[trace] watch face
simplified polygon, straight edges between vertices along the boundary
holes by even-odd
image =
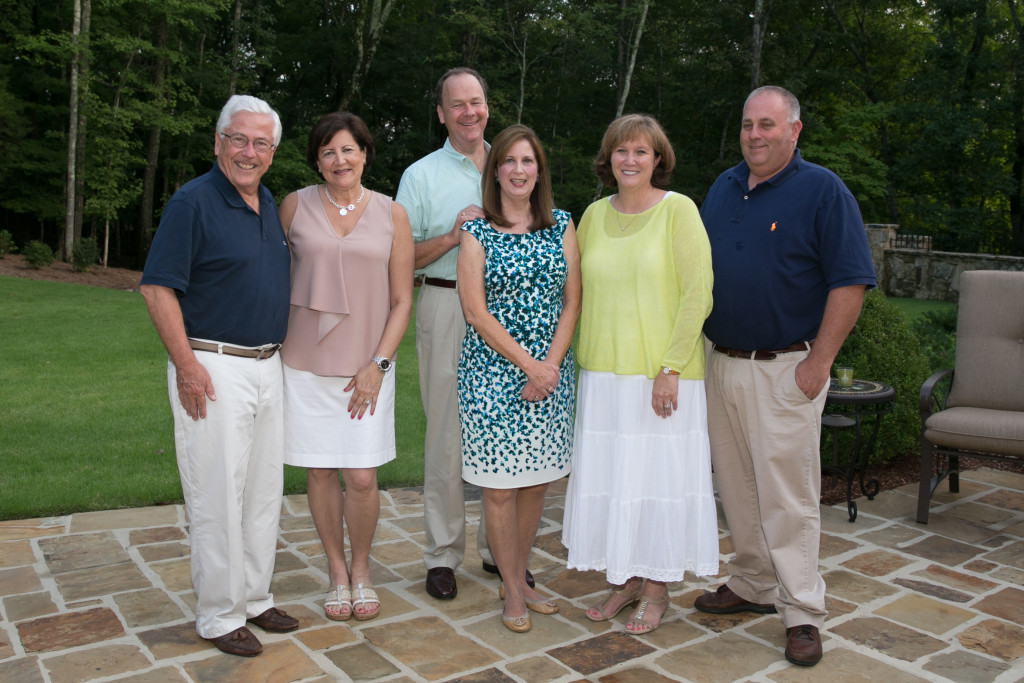
[[[382,371],[386,371],[390,369],[392,364],[389,358],[383,358],[378,361],[377,365]]]

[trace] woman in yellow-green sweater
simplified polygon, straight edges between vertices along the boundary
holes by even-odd
[[[676,158],[662,127],[650,116],[628,115],[615,120],[607,130],[594,163],[599,180],[618,192],[589,206],[578,227],[583,289],[577,358],[582,368],[578,389],[574,452],[563,526],[563,543],[568,549],[568,568],[603,571],[614,588],[586,614],[592,621],[610,620],[626,607],[637,605],[625,626],[626,633],[641,635],[657,628],[668,606],[668,582],[682,581],[685,570],[701,576],[718,573],[718,537],[706,421],[702,325],[711,309],[712,274],[709,243],[695,204],[685,196],[665,190]]]

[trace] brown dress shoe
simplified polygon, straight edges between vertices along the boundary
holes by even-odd
[[[264,647],[251,631],[243,626],[227,634],[218,637],[206,639],[223,652],[234,655],[249,657],[259,655]]]
[[[270,608],[256,617],[247,619],[247,621],[260,627],[264,630],[270,632],[284,633],[296,630],[299,625],[298,620],[288,615],[282,610],[275,608]]]
[[[746,611],[762,614],[773,614],[777,612],[774,604],[763,604],[755,603],[745,600],[733,592],[726,584],[722,584],[715,593],[706,593],[695,600],[694,606],[699,611],[712,614],[728,614]]]
[[[436,599],[445,600],[450,600],[455,598],[457,594],[457,587],[453,569],[446,567],[436,567],[428,570],[425,585],[427,593]]]
[[[787,637],[787,645],[785,651],[785,657],[791,663],[802,666],[814,666],[822,659],[822,645],[818,628],[811,625],[801,625],[786,629]]]

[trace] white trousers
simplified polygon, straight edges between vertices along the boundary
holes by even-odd
[[[191,576],[196,598],[196,631],[203,638],[219,637],[245,625],[246,618],[254,617],[274,606],[270,585],[274,569],[283,484],[283,440],[282,373],[279,353],[268,359],[258,360],[198,351],[195,355],[210,374],[217,400],[207,400],[207,418],[194,421],[181,405],[177,391],[175,366],[168,361],[167,376],[174,426],[177,461],[188,517],[191,549]]]
[[[424,449],[424,517],[427,545],[424,555],[425,566],[429,569],[440,567],[456,568],[462,563],[465,547],[465,512],[462,471],[461,434],[458,406],[457,385],[458,363],[466,325],[456,290],[425,285],[420,288],[416,310],[416,341],[421,397],[426,418],[426,429]],[[494,563],[487,544],[482,506],[477,538],[478,551],[485,562]]]

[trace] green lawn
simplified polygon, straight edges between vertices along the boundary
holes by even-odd
[[[166,355],[149,320],[140,294],[85,286],[0,276],[0,519],[17,519],[65,514],[77,511],[142,506],[182,500],[174,456],[172,425],[166,389]],[[398,351],[397,374],[396,427],[398,458],[378,471],[382,488],[421,484],[424,419],[419,397],[412,323]],[[286,466],[285,486],[288,493],[305,491],[305,470]]]
[[[77,511],[142,506],[182,500],[174,456],[172,427],[165,382],[166,355],[150,323],[142,299],[137,293],[0,276],[0,519],[18,519],[65,514]],[[382,488],[422,484],[424,418],[419,397],[413,326],[410,322],[396,362],[397,381],[396,426],[398,458],[378,471]],[[902,299],[890,299],[909,319],[953,304]],[[286,467],[285,487],[288,494],[305,491],[304,469]]]
[[[925,313],[933,311],[937,312],[951,309],[955,309],[955,304],[947,302],[923,300],[906,298],[893,298],[887,297],[887,300],[896,306],[906,318],[908,323],[912,325],[914,321],[922,317]]]

